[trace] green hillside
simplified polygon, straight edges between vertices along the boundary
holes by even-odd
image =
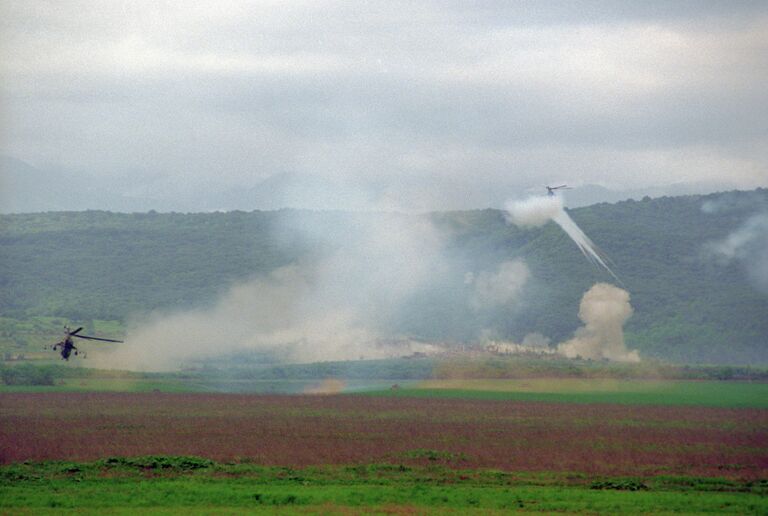
[[[284,230],[292,222],[310,221],[319,235],[326,231],[355,238],[355,223],[362,217],[390,217],[394,215],[284,210],[195,214],[161,213],[124,214],[95,211],[0,215],[0,346],[5,350],[23,350],[38,343],[64,319],[116,334],[127,319],[158,310],[208,306],[235,282],[293,263],[311,263],[328,251],[321,239],[306,239]],[[645,355],[679,362],[768,363],[768,295],[754,286],[741,262],[720,263],[705,254],[705,243],[725,238],[754,214],[768,209],[768,190],[601,204],[569,211],[572,217],[615,263],[614,269],[630,293],[635,313],[626,326],[628,346]],[[519,340],[529,332],[540,332],[556,342],[570,337],[580,324],[577,315],[580,298],[593,283],[612,279],[588,263],[567,236],[554,224],[524,231],[508,224],[499,210],[439,213],[408,217],[428,217],[447,234],[451,269],[439,282],[409,298],[395,315],[391,328],[398,334],[429,340],[472,343],[483,328],[495,327],[504,337]],[[513,310],[506,307],[479,313],[468,306],[463,279],[465,273],[490,270],[504,260],[524,258],[533,275],[525,289],[525,301]],[[720,210],[701,210],[705,202],[722,205]]]

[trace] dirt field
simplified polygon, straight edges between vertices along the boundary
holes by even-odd
[[[243,460],[266,465],[360,464],[378,462],[401,464],[438,464],[459,468],[495,468],[511,471],[551,471],[614,475],[652,475],[665,474],[764,479],[768,473],[768,410],[695,407],[662,407],[421,398],[393,398],[341,395],[319,396],[206,395],[202,394],[97,394],[0,394],[0,463],[30,460],[90,460],[112,456],[167,455],[194,455],[222,461]]]

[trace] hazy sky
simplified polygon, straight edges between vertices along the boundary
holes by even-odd
[[[483,205],[501,189],[519,190],[558,181],[626,189],[681,182],[725,183],[746,188],[768,185],[768,2],[677,1],[659,2],[498,1],[330,2],[56,1],[4,0],[0,4],[0,155],[16,158],[49,173],[85,175],[134,195],[194,196],[206,191],[249,188],[275,174],[289,174],[290,180],[331,185],[340,200],[414,208]]]

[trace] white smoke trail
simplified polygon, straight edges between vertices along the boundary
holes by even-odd
[[[535,196],[522,201],[510,201],[506,203],[507,217],[508,221],[519,227],[537,227],[542,226],[551,220],[558,224],[577,246],[584,256],[594,265],[603,268],[619,283],[623,284],[609,266],[608,259],[605,255],[578,226],[570,217],[564,209],[562,198],[555,196]]]

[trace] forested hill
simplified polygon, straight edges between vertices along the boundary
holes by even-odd
[[[327,251],[320,242],[298,238],[282,230],[288,220],[311,220],[316,230],[344,234],[344,228],[361,214],[285,210],[264,212],[118,214],[98,211],[0,215],[0,318],[8,338],[8,326],[36,316],[57,316],[86,324],[95,319],[120,321],[159,309],[169,310],[210,305],[235,282],[293,263],[309,263]],[[612,260],[636,311],[626,326],[628,347],[639,349],[641,355],[688,362],[768,363],[768,286],[758,267],[768,267],[766,225],[754,224],[755,218],[768,213],[768,189],[753,191],[620,202],[569,210],[572,217]],[[542,228],[523,230],[507,224],[503,213],[496,210],[411,215],[414,221],[427,216],[450,237],[448,246],[455,272],[456,283],[437,286],[410,299],[395,327],[400,334],[424,339],[457,342],[474,342],[483,328],[494,327],[504,337],[519,340],[529,332],[540,332],[556,342],[570,337],[580,323],[577,316],[580,297],[596,282],[611,279],[588,263],[564,233],[551,222]],[[460,290],[464,274],[492,269],[502,262],[521,257],[532,271],[523,301],[508,309],[503,307],[487,314],[471,310],[464,298],[450,295]],[[708,252],[713,242],[721,242],[736,233],[731,259]],[[389,217],[385,214],[370,214],[366,217]]]

